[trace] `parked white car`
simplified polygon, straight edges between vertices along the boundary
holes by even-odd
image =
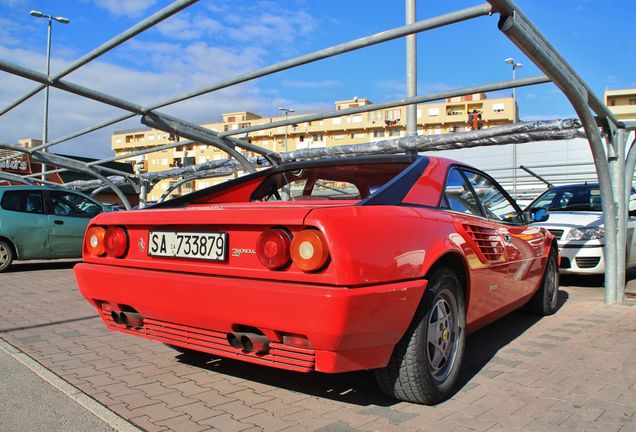
[[[604,222],[601,204],[601,198],[598,184],[577,184],[553,187],[544,192],[529,205],[528,209],[536,211],[539,207],[549,210],[549,218],[545,221],[534,224],[544,227],[557,238],[561,258],[560,267],[560,273],[587,274],[603,274],[605,270],[603,247],[605,238],[604,233]],[[628,221],[627,244],[627,263],[628,267],[636,266],[636,251],[634,233],[636,226],[636,217],[630,217]],[[634,214],[632,207],[632,200],[630,200],[630,214]],[[636,197],[632,190],[632,196]]]

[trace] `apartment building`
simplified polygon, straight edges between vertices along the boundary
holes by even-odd
[[[302,123],[253,132],[238,138],[277,152],[293,151],[298,149],[366,143],[405,136],[406,126],[406,107],[398,107]],[[421,135],[431,135],[485,128],[510,123],[518,119],[517,108],[512,98],[488,99],[484,93],[448,98],[445,102],[420,104],[417,108],[417,132]],[[156,172],[175,167],[204,163],[210,160],[228,158],[225,153],[211,146],[190,144],[138,157],[123,159],[134,165],[142,172]],[[170,143],[174,138],[167,133],[152,129],[117,131],[112,135],[112,148],[117,156],[141,149],[154,147]],[[254,113],[243,111],[222,114],[222,122],[201,125],[218,132],[231,130],[283,120],[285,116],[273,117],[263,117]],[[171,193],[172,197],[198,190],[226,180],[226,178],[214,178],[197,180],[180,186]],[[335,101],[335,109],[340,110],[373,104],[368,99],[356,97],[352,99]],[[158,183],[148,194],[148,200],[158,200],[176,180],[165,180]]]
[[[614,113],[618,120],[627,120],[636,121],[636,89],[623,89],[619,90],[606,90],[604,94],[605,103],[613,113]]]

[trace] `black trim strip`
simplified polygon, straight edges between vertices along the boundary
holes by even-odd
[[[424,156],[418,156],[416,160],[408,167],[395,177],[388,182],[375,192],[362,200],[356,204],[360,206],[367,205],[401,205],[404,199],[415,183],[422,175],[429,162],[429,158]]]
[[[603,245],[579,245],[565,244],[567,245],[559,246],[559,248],[568,249],[575,249],[594,248],[602,248],[605,246]]]

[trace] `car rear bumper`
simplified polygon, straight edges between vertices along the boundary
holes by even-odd
[[[74,269],[81,292],[97,309],[108,328],[170,344],[223,356],[285,369],[301,371],[341,372],[382,367],[386,365],[395,346],[408,327],[427,284],[426,280],[418,280],[353,288],[223,277],[127,268],[80,263]],[[268,337],[270,349],[267,354],[246,353],[231,346],[226,339],[226,334],[242,327],[256,328]],[[144,316],[144,326],[138,329],[115,323],[111,317],[110,310],[132,310]],[[311,344],[309,349],[282,344],[283,333],[305,335]]]
[[[560,265],[560,273],[565,274],[601,274],[605,273],[605,266],[603,249],[603,245],[599,244],[580,246],[576,245],[568,245],[560,246],[559,250],[561,258]]]

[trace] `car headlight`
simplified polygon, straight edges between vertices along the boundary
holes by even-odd
[[[565,240],[585,240],[602,239],[604,236],[604,227],[595,227],[593,228],[577,228],[570,230]]]

